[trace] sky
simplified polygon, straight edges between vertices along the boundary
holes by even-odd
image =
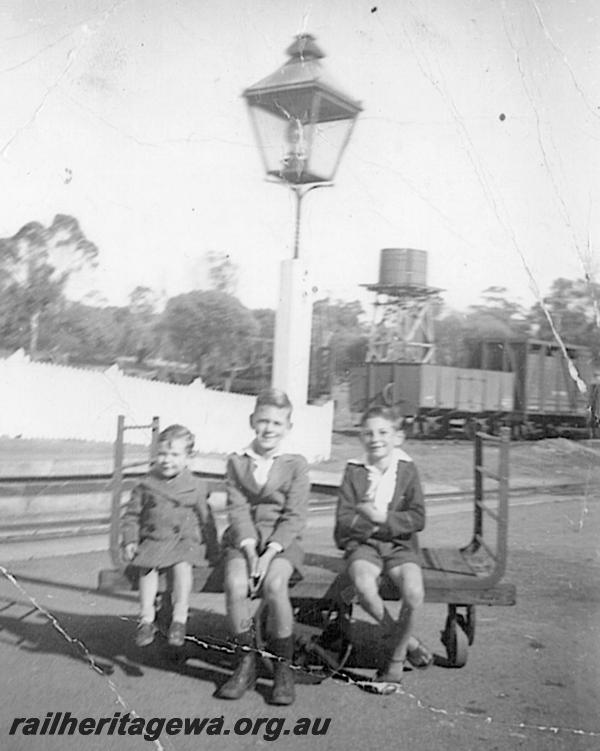
[[[324,68],[363,108],[331,189],[310,192],[302,204],[301,255],[309,269],[316,298],[371,301],[362,284],[376,283],[381,248],[418,248],[428,252],[428,284],[441,288],[448,307],[466,310],[488,286],[506,287],[508,297],[529,308],[557,277],[598,279],[600,221],[600,11],[595,0],[326,0],[65,0],[4,0],[0,5],[0,147],[0,237],[12,236],[28,220],[50,224],[56,213],[72,214],[99,249],[98,269],[80,277],[70,289],[71,296],[124,305],[135,286],[149,286],[164,298],[208,285],[206,252],[226,252],[239,269],[238,296],[250,308],[276,306],[280,262],[292,255],[294,203],[287,187],[267,182],[241,94],[245,88],[275,71],[286,59],[285,50],[297,33],[310,32],[325,52]]]

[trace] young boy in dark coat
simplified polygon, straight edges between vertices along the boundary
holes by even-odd
[[[140,569],[139,583],[140,619],[136,636],[136,644],[141,647],[151,644],[156,633],[155,618],[155,599],[157,594],[160,570],[173,569],[173,618],[168,634],[168,642],[174,646],[183,646],[192,585],[192,565],[201,563],[205,556],[205,543],[213,533],[214,524],[207,502],[206,485],[189,471],[187,466],[194,444],[194,436],[185,426],[172,425],[160,433],[156,461],[150,472],[133,490],[121,521],[121,535],[124,558]]]
[[[417,470],[410,457],[399,447],[400,437],[395,416],[389,409],[373,407],[364,414],[361,423],[360,439],[366,451],[364,459],[347,463],[339,495],[334,536],[337,546],[345,551],[348,574],[354,585],[361,605],[382,627],[384,648],[388,647],[385,667],[379,677],[381,681],[400,683],[406,659],[415,667],[426,667],[434,660],[428,649],[412,634],[416,612],[424,601],[423,579],[419,559],[420,551],[417,534],[425,525],[424,499]],[[379,580],[382,573],[387,574],[397,587],[402,603],[398,620],[393,621],[379,593]]]
[[[256,436],[246,450],[229,456],[226,473],[230,525],[224,534],[225,584],[227,610],[234,639],[238,647],[238,664],[232,676],[217,692],[218,697],[230,699],[238,699],[256,681],[256,659],[251,619],[249,615],[249,597],[259,594],[267,602],[275,631],[271,635],[270,650],[282,659],[275,662],[271,704],[290,705],[295,697],[293,675],[290,665],[293,655],[293,614],[288,592],[289,579],[295,571],[300,571],[304,553],[300,544],[308,509],[309,482],[307,461],[301,455],[282,453],[281,443],[290,429],[292,406],[285,392],[271,389],[259,394],[250,422]]]

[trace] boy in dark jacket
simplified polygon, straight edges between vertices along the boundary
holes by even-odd
[[[292,426],[290,421],[292,406],[285,392],[271,389],[259,394],[250,421],[256,435],[250,446],[228,458],[226,475],[230,524],[224,535],[225,587],[228,615],[234,639],[238,647],[238,664],[232,676],[217,692],[218,697],[230,699],[238,699],[256,681],[256,658],[248,598],[260,594],[269,606],[274,632],[271,636],[270,650],[281,659],[274,664],[274,681],[271,703],[282,705],[291,704],[295,697],[293,675],[290,665],[293,655],[293,614],[288,592],[289,579],[295,571],[300,571],[304,554],[300,542],[306,522],[309,490],[308,466],[303,456],[281,452],[281,443]]]
[[[398,447],[400,441],[395,418],[388,409],[376,407],[368,410],[362,418],[360,438],[366,452],[364,460],[347,463],[339,495],[334,536],[337,546],[345,551],[349,576],[354,585],[361,605],[384,629],[384,642],[390,645],[385,668],[380,675],[380,680],[399,684],[406,658],[415,667],[425,667],[431,663],[432,656],[424,645],[411,635],[416,610],[422,605],[424,598],[423,578],[419,562],[419,546],[417,534],[425,526],[425,508],[418,473],[410,457]],[[383,571],[399,589],[402,604],[397,622],[392,620],[379,593],[379,579]]]
[[[121,522],[121,535],[124,558],[140,569],[139,583],[140,619],[136,636],[136,644],[141,647],[151,644],[156,633],[155,618],[155,600],[158,590],[159,570],[172,568],[173,573],[173,618],[168,634],[169,645],[183,646],[192,584],[192,565],[201,563],[205,555],[204,541],[208,541],[214,525],[208,504],[205,484],[191,473],[187,466],[194,444],[194,436],[185,426],[173,425],[160,432],[156,461],[150,472],[133,490]]]

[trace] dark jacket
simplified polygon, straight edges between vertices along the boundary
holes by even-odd
[[[359,544],[370,539],[397,544],[401,547],[418,551],[418,542],[416,533],[424,528],[425,522],[424,498],[417,470],[412,461],[398,461],[395,489],[388,509],[386,522],[377,526],[355,512],[357,504],[365,501],[368,485],[368,473],[365,465],[358,463],[347,463],[339,493],[334,534],[335,544],[341,549],[355,548]]]
[[[131,542],[139,543],[138,553],[133,564],[147,566],[172,565],[183,554],[182,560],[188,560],[193,563],[200,563],[207,553],[212,556],[216,538],[214,521],[208,503],[205,483],[194,476],[187,468],[171,480],[166,480],[151,472],[134,488],[121,520],[121,538],[123,546]],[[206,550],[201,549],[204,543]]]
[[[226,538],[236,548],[244,538],[256,538],[262,550],[270,540],[279,543],[284,550],[301,539],[306,522],[310,484],[307,463],[304,457],[294,454],[283,454],[275,458],[264,487],[259,489],[253,475],[253,459],[247,455],[233,454],[228,459],[226,473],[227,499],[230,523]]]

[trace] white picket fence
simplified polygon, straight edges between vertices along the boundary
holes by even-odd
[[[200,453],[227,453],[247,445],[252,437],[249,420],[255,397],[209,390],[199,380],[186,387],[122,375],[116,365],[103,372],[29,361],[21,351],[6,359],[0,359],[0,435],[11,437],[59,439],[78,439],[94,441],[114,441],[117,416],[124,413],[127,424],[148,424],[154,415],[159,416],[162,427],[176,422],[188,426],[196,436],[196,447]],[[313,463],[330,457],[333,416],[333,401],[321,406],[301,406],[294,409],[293,420],[294,426],[287,443],[287,449],[304,454]]]

